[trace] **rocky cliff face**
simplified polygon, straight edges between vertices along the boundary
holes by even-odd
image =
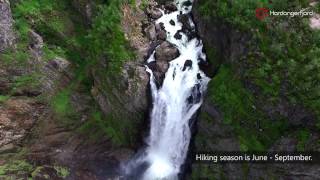
[[[15,37],[13,29],[13,20],[10,7],[10,2],[6,0],[1,0],[0,3],[0,8],[1,12],[0,19],[1,23],[0,21],[0,52],[4,51],[6,48],[14,46]]]
[[[77,44],[67,42],[76,35],[82,38],[87,35],[77,34],[75,28],[79,26],[87,29],[81,29],[81,33],[90,28],[100,2],[90,1],[75,1],[56,12],[56,17],[61,18],[62,24],[68,22],[68,30],[51,28],[48,24],[37,20],[44,18],[51,18],[42,13],[35,17],[28,15],[27,23],[32,24],[34,29],[29,29],[26,35],[19,32],[19,38],[15,38],[11,10],[19,4],[12,5],[11,9],[8,1],[0,1],[1,14],[0,23],[0,39],[1,43],[0,60],[0,153],[0,178],[42,178],[65,179],[68,175],[68,179],[103,179],[117,176],[119,163],[126,160],[135,148],[139,146],[144,132],[144,120],[148,113],[148,100],[147,91],[149,78],[144,68],[143,63],[149,47],[149,41],[142,32],[142,22],[146,17],[139,4],[135,7],[127,4],[121,7],[121,28],[136,55],[136,59],[123,64],[121,71],[117,74],[106,73],[105,61],[113,61],[109,58],[102,59],[92,66],[81,69],[75,61],[76,56],[60,56],[56,54],[52,54],[51,49],[59,45],[71,54],[82,48]],[[56,44],[56,38],[65,41],[68,45]],[[52,7],[52,11],[60,7],[54,4],[45,4]],[[87,81],[82,83],[83,75]],[[82,51],[84,55],[90,53]],[[19,44],[16,49],[15,43]],[[19,62],[20,58],[24,63]],[[22,54],[23,58],[18,55]]]
[[[254,84],[254,80],[247,77],[248,70],[252,65],[250,59],[246,58],[248,54],[255,53],[259,47],[261,42],[256,38],[254,31],[246,31],[240,26],[235,25],[226,17],[204,15],[204,9],[209,7],[215,2],[195,1],[193,13],[200,37],[203,39],[209,60],[213,66],[210,70],[219,72],[213,78],[209,86],[207,98],[203,105],[198,123],[198,133],[195,138],[195,146],[196,150],[213,152],[218,151],[241,151],[250,149],[250,145],[254,150],[263,145],[260,150],[271,151],[294,151],[301,150],[301,145],[305,151],[319,151],[319,147],[316,140],[320,135],[316,130],[317,115],[301,103],[290,103],[286,96],[280,96],[278,103],[268,103],[268,97]],[[299,179],[299,176],[308,179],[313,179],[320,174],[317,173],[318,165],[292,164],[283,165],[279,164],[269,165],[253,164],[238,164],[214,165],[194,164],[192,171],[192,178],[207,178],[207,177],[219,179],[223,178],[232,179],[243,177],[250,179],[267,179],[273,177],[281,179],[286,178]],[[265,146],[256,141],[261,135],[270,137],[271,141]],[[283,118],[283,124],[269,130],[264,124],[280,123]],[[241,115],[243,111],[249,114],[252,112],[255,120],[251,121],[249,117]],[[302,132],[306,135],[306,139],[302,142],[301,138],[298,134]],[[282,92],[288,91],[284,82],[281,88]],[[240,104],[249,104],[255,108],[244,107]],[[250,132],[247,137],[241,129]],[[231,117],[233,107],[235,108],[234,117]],[[272,135],[279,133],[281,134],[273,138]],[[274,130],[281,128],[280,133]],[[237,104],[227,103],[236,101]],[[228,94],[225,97],[222,92]],[[253,94],[253,100],[249,94]],[[249,102],[243,99],[249,98]],[[220,5],[216,2],[215,7]],[[232,119],[237,119],[237,121],[232,121]],[[292,130],[287,131],[287,128]]]

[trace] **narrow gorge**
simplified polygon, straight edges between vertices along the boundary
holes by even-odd
[[[155,180],[246,179],[315,180],[320,178],[320,163],[204,163],[195,160],[194,155],[201,152],[216,153],[240,153],[259,152],[266,154],[274,152],[301,153],[311,152],[318,156],[320,151],[320,65],[320,2],[313,0],[100,0],[0,0],[0,180]],[[307,16],[279,16],[256,13],[262,8],[266,11],[288,12],[313,11]]]
[[[209,79],[200,69],[199,64],[205,64],[206,56],[203,51],[203,45],[201,40],[197,38],[195,25],[192,20],[191,12],[192,8],[192,1],[188,0],[178,0],[171,3],[167,3],[163,9],[158,8],[154,11],[161,11],[161,16],[154,24],[166,33],[166,40],[156,47],[147,61],[147,70],[150,75],[150,82],[152,97],[152,111],[150,114],[151,125],[150,126],[150,134],[146,142],[148,147],[135,159],[126,168],[127,174],[136,173],[130,171],[137,171],[137,168],[132,166],[140,166],[145,163],[149,165],[144,173],[133,179],[143,179],[147,180],[156,179],[178,179],[178,175],[181,171],[181,166],[185,163],[191,138],[191,131],[196,120],[196,113],[201,106]],[[156,69],[162,61],[170,61],[164,76],[162,76],[163,80],[156,78],[153,71],[158,71],[149,68],[148,64],[156,63]],[[174,59],[168,59],[170,51],[165,51],[166,55],[164,59],[160,59],[158,55],[158,49],[161,49],[165,46],[169,46],[176,54]]]

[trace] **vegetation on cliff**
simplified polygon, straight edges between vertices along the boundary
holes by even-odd
[[[301,105],[309,110],[317,119],[318,128],[320,124],[320,93],[320,76],[316,72],[320,71],[320,61],[319,57],[320,53],[320,31],[312,30],[309,26],[309,17],[293,17],[295,18],[271,16],[261,21],[256,18],[255,13],[255,9],[259,7],[264,7],[276,11],[299,11],[305,8],[310,11],[319,12],[319,4],[315,7],[311,7],[308,0],[282,1],[257,1],[253,0],[233,1],[221,1],[217,0],[213,1],[207,1],[199,1],[198,10],[204,20],[214,23],[218,19],[232,29],[251,37],[248,42],[243,42],[243,47],[248,49],[242,56],[220,69],[218,75],[211,81],[209,89],[209,95],[212,101],[217,104],[223,113],[225,122],[233,126],[240,141],[244,150],[262,150],[268,147],[278,138],[286,132],[288,124],[282,115],[272,118],[277,120],[272,120],[261,107],[261,102],[275,106],[285,100],[293,106]],[[216,58],[214,53],[208,53],[211,60]],[[303,136],[304,142],[307,136]]]
[[[57,93],[50,101],[51,106],[59,119],[66,125],[72,125],[73,121],[78,117],[71,102],[71,97],[74,92],[80,89],[90,95],[93,82],[91,75],[91,71],[99,61],[107,61],[107,66],[103,71],[105,76],[109,76],[114,75],[120,72],[125,61],[132,60],[135,56],[129,45],[121,28],[122,6],[125,3],[134,3],[130,1],[122,1],[112,0],[105,2],[95,1],[94,11],[92,23],[89,27],[85,25],[84,19],[79,18],[79,13],[76,12],[71,2],[67,2],[62,0],[55,1],[45,0],[28,0],[24,1],[19,1],[12,4],[14,18],[16,22],[16,27],[19,38],[18,48],[13,50],[9,50],[1,56],[9,63],[13,64],[14,61],[25,62],[31,57],[27,49],[30,43],[30,31],[34,30],[41,35],[44,39],[43,55],[42,60],[47,61],[59,57],[65,58],[73,62],[75,78],[74,82]],[[105,118],[100,115],[99,109],[93,104],[92,113],[89,122],[86,122],[80,130],[88,129],[90,126],[92,131],[97,132],[96,138],[106,135],[115,140],[116,144],[122,144],[126,141],[118,127],[114,126],[116,121],[109,121],[113,118]],[[40,81],[36,76],[24,76],[17,80],[16,87],[29,86]]]

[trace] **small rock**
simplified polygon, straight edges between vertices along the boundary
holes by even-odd
[[[189,20],[189,16],[185,14],[180,15],[178,17],[178,21],[182,23],[183,26],[182,27],[183,30],[186,30],[191,31],[192,30],[192,26],[190,24]]]
[[[160,24],[162,23],[157,23],[156,25],[155,23],[155,28],[157,32],[161,30],[162,30],[161,25]]]
[[[177,8],[174,2],[167,2],[165,5],[165,9],[171,12],[176,11],[177,11]]]
[[[70,64],[70,62],[62,58],[56,57],[56,58],[48,62],[48,66],[50,66],[54,68],[55,69],[56,69],[61,72],[65,70]]]
[[[31,38],[30,47],[35,50],[40,51],[44,44],[43,39],[41,36],[34,31],[32,30],[30,30],[29,34],[30,40]]]
[[[182,70],[185,71],[187,67],[191,68],[192,66],[192,61],[190,60],[186,60],[184,66]]]
[[[165,30],[165,28],[164,23],[160,22],[162,23],[159,23],[160,28],[163,30]]]
[[[175,26],[175,22],[172,20],[170,20],[169,23],[174,26]]]
[[[178,40],[182,38],[182,34],[181,36],[180,31],[178,31],[174,36],[175,39],[179,39]]]
[[[162,30],[158,32],[157,35],[158,40],[162,40],[165,41],[167,37],[166,31]]]
[[[192,2],[188,0],[188,1],[183,2],[183,4],[181,5],[186,6],[191,6],[192,4]]]
[[[153,41],[156,40],[156,29],[154,24],[152,24],[148,26],[145,30],[145,31],[147,38]]]
[[[156,19],[160,18],[161,16],[162,18],[162,13],[159,9],[153,8],[152,9],[148,9],[147,12],[151,18]]]
[[[202,78],[199,72],[197,75],[197,79],[201,79]]]

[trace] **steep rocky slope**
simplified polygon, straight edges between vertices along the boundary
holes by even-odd
[[[312,52],[318,51],[318,31],[312,30],[297,17],[291,19],[272,17],[264,21],[260,21],[254,16],[255,8],[259,6],[277,9],[281,8],[285,9],[290,8],[296,10],[308,5],[307,1],[303,3],[295,1],[285,5],[279,2],[271,4],[252,4],[241,5],[245,2],[229,2],[205,1],[197,0],[193,10],[194,18],[200,35],[204,41],[210,63],[214,66],[213,70],[218,69],[209,86],[207,98],[203,106],[199,121],[198,133],[195,139],[196,150],[201,151],[297,151],[319,151],[319,116],[317,106],[319,99],[314,90],[319,89],[319,84],[313,82],[310,88],[307,79],[318,78],[309,74],[313,71],[318,71],[318,56],[311,56]],[[293,164],[273,164],[266,165],[248,164],[205,165],[197,164],[193,166],[192,178],[202,177],[236,179],[240,177],[251,179],[267,179],[271,177],[278,179],[314,179],[318,177],[319,165]],[[289,33],[295,33],[289,36],[293,39],[304,38],[305,41],[300,42],[305,49],[301,51],[296,48],[297,44],[283,37],[282,31]],[[306,55],[313,62],[297,60],[293,53],[302,58]],[[299,69],[291,67],[290,61],[301,65]],[[306,99],[299,93],[306,93],[310,96]],[[314,35],[309,37],[305,34],[307,32]],[[308,65],[312,70],[303,68]],[[297,79],[305,79],[303,83]],[[303,87],[306,92],[300,92]],[[223,9],[227,5],[230,9]],[[216,11],[210,11],[214,7]],[[299,74],[297,78],[294,73]],[[286,53],[289,49],[290,53]]]
[[[1,65],[0,118],[0,153],[1,157],[0,166],[0,177],[5,179],[26,178],[41,179],[45,178],[56,179],[102,179],[118,176],[117,168],[120,161],[124,161],[132,154],[133,150],[141,144],[145,117],[148,110],[147,86],[148,77],[142,64],[146,55],[149,44],[148,39],[142,34],[141,23],[146,17],[143,11],[139,9],[140,3],[135,4],[112,2],[105,4],[98,1],[75,1],[71,3],[46,1],[37,1],[11,2],[11,11],[9,1],[1,1],[1,44],[0,60]],[[136,56],[131,56],[118,65],[121,70],[114,74],[110,73],[108,64],[117,59],[104,54],[96,54],[90,51],[90,46],[97,45],[89,41],[96,39],[102,27],[99,21],[103,18],[104,8],[109,7],[118,9],[115,26],[121,30],[119,36],[126,38],[122,41],[128,44],[126,51],[130,51]],[[109,38],[103,39],[99,38],[101,45],[108,44]],[[13,25],[12,12],[15,19],[15,28]]]

